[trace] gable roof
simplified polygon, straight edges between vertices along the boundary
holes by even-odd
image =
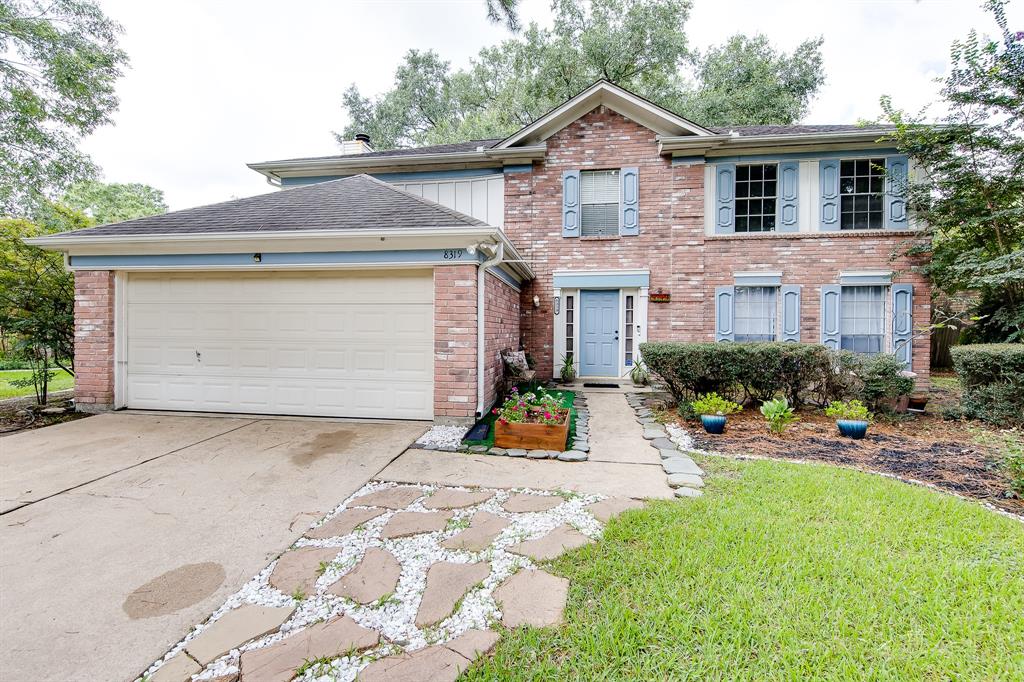
[[[236,233],[281,233],[315,230],[395,230],[487,226],[482,221],[410,193],[365,174],[289,189],[250,197],[80,230],[46,236],[46,241],[60,240],[69,242],[99,237],[124,237],[150,235],[190,235]]]
[[[558,106],[495,145],[494,150],[541,143],[559,130],[602,104],[660,135],[677,136],[683,135],[712,136],[712,131],[680,116],[648,100],[606,80],[599,80],[582,92]]]

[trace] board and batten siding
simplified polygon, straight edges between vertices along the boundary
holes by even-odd
[[[404,190],[476,218],[496,227],[504,227],[504,179],[502,175],[477,178],[444,179],[424,181],[388,181],[393,185]]]

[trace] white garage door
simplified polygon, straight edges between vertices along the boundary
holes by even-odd
[[[125,398],[128,408],[383,418],[431,419],[433,399],[433,287],[431,271],[379,271],[371,273],[327,272],[127,274]]]

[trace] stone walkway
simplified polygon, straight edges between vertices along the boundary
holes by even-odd
[[[185,682],[192,680],[255,682],[383,680],[453,680],[477,658],[494,647],[502,627],[559,625],[568,592],[568,581],[546,572],[536,564],[593,542],[613,515],[641,506],[636,500],[595,495],[370,483],[305,533],[295,545],[267,567],[147,671],[146,682]]]

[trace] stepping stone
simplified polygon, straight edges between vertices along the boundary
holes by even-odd
[[[245,604],[227,613],[186,644],[185,651],[203,666],[251,640],[276,630],[294,613],[295,607],[270,607]]]
[[[347,509],[318,527],[312,529],[306,533],[306,537],[313,539],[325,539],[349,534],[359,526],[385,513],[384,509],[367,508],[369,509],[354,508]]]
[[[361,604],[367,604],[377,601],[386,595],[394,592],[401,574],[401,565],[390,552],[379,548],[368,548],[359,564],[330,587],[327,593],[350,598]]]
[[[424,495],[424,491],[420,487],[398,486],[377,491],[354,499],[350,504],[361,506],[376,506],[396,510],[403,509]]]
[[[207,678],[204,682],[238,682],[239,678],[239,672],[235,671],[224,675],[220,675],[212,678]]]
[[[525,449],[513,448],[507,450],[507,456],[512,457],[524,457],[527,455],[527,451]]]
[[[341,656],[353,651],[365,650],[378,644],[380,636],[374,631],[361,626],[347,616],[342,616],[329,621],[313,625],[272,645],[242,652],[239,665],[243,682],[287,682],[294,678],[296,669],[306,662],[321,658],[332,658]]]
[[[540,450],[534,449],[527,451],[526,456],[532,459],[541,459],[548,458],[548,450]]]
[[[700,475],[680,473],[678,474],[672,474],[668,476],[668,486],[675,488],[683,487],[700,488],[704,487],[704,482]]]
[[[468,452],[476,454],[483,454],[487,452],[489,448],[483,445],[475,445],[468,448]]]
[[[185,682],[191,679],[192,676],[202,671],[202,667],[197,664],[188,655],[183,652],[179,652],[165,663],[155,672],[147,678],[147,682]]]
[[[694,489],[687,487],[680,487],[675,490],[675,496],[681,498],[694,498],[702,496],[702,491]]]
[[[322,563],[329,563],[334,560],[341,551],[340,547],[331,548],[306,547],[287,551],[281,556],[268,580],[271,586],[290,596],[300,591],[307,596],[311,596],[315,591],[316,582],[319,577],[319,568]]]
[[[584,508],[591,512],[601,522],[606,523],[611,519],[624,511],[643,507],[643,503],[629,498],[611,497],[591,504]]]
[[[655,428],[645,427],[643,434],[643,438],[646,440],[652,440],[660,438],[667,438],[667,434],[664,430],[659,428]]]
[[[441,545],[448,549],[471,551],[481,551],[488,547],[494,540],[512,521],[485,511],[478,511],[472,518],[470,526],[454,536],[443,541]]]
[[[650,441],[649,445],[657,449],[675,449],[675,444],[668,438],[658,438]]]
[[[437,562],[428,569],[426,585],[415,620],[416,626],[420,628],[438,623],[449,616],[457,603],[474,585],[484,580],[490,573],[491,569],[489,564],[485,562],[462,564],[447,562]]]
[[[385,539],[392,539],[414,535],[422,533],[438,531],[444,529],[448,522],[453,517],[453,512],[436,512],[401,512],[394,514],[381,531],[381,537]]]
[[[499,456],[503,456],[507,455],[507,449],[498,447],[494,447],[489,450],[489,454]]]
[[[517,493],[510,496],[502,506],[504,510],[514,513],[520,513],[541,512],[550,510],[559,505],[563,502],[562,498],[555,496],[548,496],[523,493]]]
[[[518,543],[508,548],[507,551],[528,557],[536,561],[543,561],[553,559],[570,550],[594,542],[592,539],[567,525],[562,524],[543,536],[539,538]]]
[[[673,458],[680,458],[681,456],[680,451],[674,448],[669,449],[660,449],[659,454],[662,460]]]
[[[571,451],[565,451],[558,454],[557,459],[568,462],[579,462],[587,460],[587,456],[584,452],[573,450]]]
[[[686,457],[672,457],[662,461],[663,468],[667,474],[685,474],[704,475],[703,471],[693,460]]]
[[[485,502],[494,496],[495,492],[481,491],[465,491],[446,488],[437,491],[423,502],[423,506],[428,509],[458,509],[473,506]]]
[[[403,653],[376,660],[361,671],[356,679],[361,682],[454,682],[465,668],[476,658],[489,652],[499,639],[498,634],[488,630],[469,630],[458,637],[442,645],[436,645],[410,653]]]
[[[542,570],[534,569],[523,569],[512,576],[494,591],[493,596],[502,612],[502,624],[510,629],[523,625],[534,627],[547,627],[561,624],[568,592],[569,584],[568,579],[554,576]]]

